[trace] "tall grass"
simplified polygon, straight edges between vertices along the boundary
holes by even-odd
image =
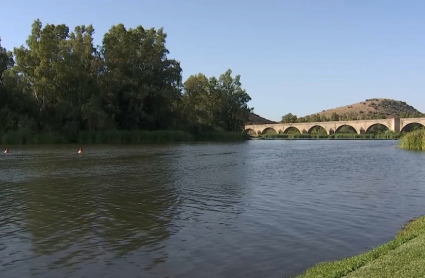
[[[401,137],[399,144],[399,148],[403,149],[412,150],[425,150],[425,129],[419,129],[414,131],[407,133]]]
[[[207,141],[228,142],[243,141],[249,139],[248,135],[244,133],[234,132],[202,132],[198,133],[194,133],[193,135],[194,137],[194,141]]]
[[[206,141],[220,141],[224,142],[231,141],[243,141],[248,139],[247,135],[243,133],[231,132],[196,132],[192,133],[183,131],[163,130],[153,131],[133,130],[129,131],[125,130],[93,131],[81,131],[73,136],[66,136],[62,134],[53,132],[46,132],[36,133],[29,130],[20,130],[18,131],[10,131],[6,133],[0,134],[0,143],[9,145],[14,144],[61,144],[68,143],[91,144],[145,144],[160,143],[183,142]]]
[[[82,144],[131,144],[154,143],[181,142],[189,141],[193,141],[194,139],[192,134],[181,131],[150,131],[134,130],[130,131],[124,130],[112,130],[108,131],[79,131],[76,142]]]
[[[52,132],[35,133],[29,130],[10,131],[6,133],[0,134],[0,142],[3,144],[58,144],[67,143],[70,141],[66,137],[60,134]]]

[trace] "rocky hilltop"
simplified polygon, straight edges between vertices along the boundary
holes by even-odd
[[[276,123],[276,122],[266,119],[254,113],[250,113],[248,122],[246,123],[247,125],[254,124],[272,124]]]
[[[405,102],[397,100],[382,98],[375,98],[371,99],[366,99],[365,101],[336,108],[325,110],[316,114],[330,118],[335,113],[341,118],[363,119],[386,118],[394,118],[398,117],[402,118],[415,117],[423,117],[424,114]]]
[[[290,113],[285,114],[282,118],[281,122],[311,122],[322,121],[345,120],[377,119],[394,118],[406,118],[425,117],[425,114],[419,111],[412,106],[403,101],[383,98],[373,98],[357,103],[331,109],[323,110],[320,112],[302,117],[298,117]],[[248,124],[272,124],[276,122],[266,119],[256,114],[250,113]]]

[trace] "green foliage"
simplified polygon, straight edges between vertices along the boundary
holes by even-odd
[[[77,143],[84,144],[101,144],[105,143],[112,144],[124,144],[147,143],[161,143],[176,142],[193,141],[194,139],[193,135],[189,133],[182,131],[168,131],[160,130],[154,131],[132,130],[110,130],[108,131],[80,131],[78,134]]]
[[[272,128],[268,128],[264,130],[263,133],[264,134],[277,134],[277,131]]]
[[[32,142],[47,141],[42,134],[59,134],[72,141],[77,140],[99,142],[113,140],[117,129],[121,141],[133,141],[142,142],[144,137],[133,130],[183,130],[192,134],[220,131],[241,132],[251,111],[247,104],[251,99],[242,87],[240,76],[232,77],[230,69],[218,78],[213,77],[208,79],[202,74],[189,77],[183,89],[180,62],[167,58],[169,51],[165,46],[167,34],[161,29],[144,29],[141,25],[134,28],[126,29],[123,24],[112,26],[104,36],[101,47],[94,47],[93,42],[94,26],[76,26],[72,32],[65,24],[56,25],[48,24],[44,28],[38,18],[32,25],[32,29],[25,46],[14,48],[14,56],[0,45],[0,133],[6,141]],[[169,137],[171,133],[158,133],[166,137],[165,141],[180,140],[181,136],[173,133],[176,139]],[[30,136],[21,134],[22,130],[35,134],[40,134],[40,140]],[[149,133],[153,141],[161,140]]]
[[[166,36],[162,29],[156,30],[152,28],[147,30],[140,26],[128,30],[122,24],[113,27],[104,36],[101,54],[104,60],[105,70],[100,78],[106,103],[107,113],[115,120],[119,129],[153,129],[176,128],[178,116],[177,105],[181,95],[181,74],[182,70],[178,61],[167,58],[168,50],[165,46]]]
[[[282,119],[281,122],[284,123],[297,123],[298,121],[297,116],[292,114],[293,113],[289,113],[287,114],[283,116],[282,115]]]
[[[13,55],[0,46],[0,134],[8,130],[29,129],[35,129],[39,126],[36,119],[38,111],[33,98],[30,94],[26,94],[23,89],[25,88],[21,78],[11,70],[14,64]]]
[[[395,133],[391,131],[386,131],[388,132],[377,134],[368,134],[346,133],[335,133],[329,135],[325,133],[316,133],[302,134],[298,133],[286,134],[264,134],[260,136],[260,138],[269,139],[327,139],[332,140],[355,139],[371,139],[382,140],[386,139],[391,140],[397,139],[401,136],[399,133]]]
[[[293,127],[290,127],[286,129],[285,132],[285,133],[290,134],[296,133],[300,133],[300,132],[297,128]]]
[[[182,100],[183,106],[183,110],[188,117],[188,121],[190,124],[211,126],[223,131],[238,131],[243,130],[245,124],[248,120],[251,110],[247,104],[251,99],[244,89],[242,89],[239,75],[232,77],[232,71],[229,69],[218,78],[212,77],[208,79],[205,75],[201,74],[190,76],[184,84],[184,92]]]
[[[335,112],[334,112],[331,114],[331,118],[330,116],[331,121],[338,121],[339,119],[339,115]]]
[[[91,144],[140,144],[165,143],[180,142],[211,141],[225,142],[234,141],[243,141],[249,139],[246,134],[238,132],[198,132],[194,133],[178,130],[158,130],[154,131],[138,130],[117,130],[97,131],[93,130],[85,131],[80,131],[72,137],[56,132],[35,132],[28,129],[13,131],[9,131],[0,135],[0,143],[6,145],[29,144],[61,144],[68,143]]]
[[[194,134],[194,140],[197,141],[207,141],[220,142],[224,142],[243,141],[249,139],[249,136],[243,133],[237,132],[204,132],[200,133]]]
[[[99,106],[100,96],[100,89],[97,85],[97,80],[102,61],[98,59],[95,48],[92,43],[94,30],[92,26],[77,26],[73,32],[69,32],[69,28],[63,24],[59,25],[47,24],[43,29],[40,20],[33,22],[31,34],[28,38],[27,43],[28,48],[23,46],[14,49],[16,64],[13,70],[22,84],[23,93],[31,95],[37,103],[39,113],[40,127],[45,130],[59,131],[68,134],[75,134],[82,127],[88,124],[88,128],[99,127],[99,123],[94,123],[87,108],[90,107],[93,113],[103,114]]]
[[[322,127],[320,126],[316,126],[312,128],[311,129],[309,132],[314,135],[319,134],[326,135],[327,133],[325,129]]]
[[[343,126],[337,130],[337,133],[357,133],[355,129],[354,128],[350,126],[345,125]]]
[[[411,132],[404,134],[401,138],[399,143],[399,147],[402,149],[413,150],[425,150],[425,129],[418,129]]]
[[[414,131],[416,130],[425,128],[424,125],[423,125],[419,123],[410,123],[403,127],[402,132],[409,132]]]
[[[386,125],[378,124],[374,124],[376,125],[372,125],[367,132],[370,133],[376,134],[379,133],[386,133],[384,132],[389,131],[388,127],[384,126]]]
[[[423,254],[425,250],[425,217],[420,217],[408,223],[396,236],[393,240],[376,248],[366,253],[336,261],[320,263],[304,272],[299,278],[312,278],[325,277],[330,278],[353,277],[375,278],[382,277],[403,277],[407,278],[414,277],[422,277],[425,273],[425,264],[423,264]]]
[[[10,68],[14,65],[14,62],[12,53],[1,46],[1,37],[0,39],[0,86],[3,82],[2,81],[2,76],[5,71]]]
[[[36,133],[28,129],[20,129],[22,130],[9,131],[0,135],[0,143],[9,145],[16,144],[54,144],[69,143],[69,139],[62,134],[57,133],[53,132],[38,132]]]

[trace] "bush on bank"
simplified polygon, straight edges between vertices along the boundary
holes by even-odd
[[[407,133],[401,137],[400,141],[399,146],[401,149],[414,150],[425,150],[425,129],[419,129],[414,131]]]

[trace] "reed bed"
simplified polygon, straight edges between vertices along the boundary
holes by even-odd
[[[425,150],[425,129],[420,129],[404,134],[401,138],[399,144],[399,148],[403,149],[412,150]]]
[[[65,144],[69,143],[90,144],[154,144],[180,142],[210,141],[217,142],[226,142],[243,141],[249,139],[246,134],[235,132],[189,132],[177,130],[162,130],[154,131],[132,130],[85,131],[81,131],[74,135],[70,136],[66,136],[62,134],[54,132],[41,132],[37,133],[29,130],[20,130],[16,131],[10,131],[6,133],[0,134],[0,143],[4,145],[39,144]]]

